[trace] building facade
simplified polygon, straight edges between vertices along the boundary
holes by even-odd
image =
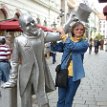
[[[103,19],[100,19],[100,34],[103,35],[106,40],[107,38],[107,21]]]
[[[54,21],[59,24],[60,22],[57,21],[57,18],[60,12],[61,2],[60,0],[0,0],[0,20],[2,20],[18,17],[23,13],[28,12],[33,16],[36,21],[37,19],[37,23],[39,23],[43,25],[50,26],[51,26]]]

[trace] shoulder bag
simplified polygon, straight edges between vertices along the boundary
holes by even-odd
[[[70,60],[70,58],[67,63],[67,68],[65,69],[61,69],[61,65],[67,57],[69,54],[68,54],[62,62],[61,64],[57,65],[55,69],[56,73],[55,83],[55,87],[66,88],[68,84],[67,80],[68,82],[68,67]],[[70,56],[71,56],[71,55],[70,54]]]

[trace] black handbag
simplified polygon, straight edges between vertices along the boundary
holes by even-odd
[[[62,64],[66,58],[65,59],[62,61],[62,63],[58,65],[57,65],[55,70],[56,72],[55,85],[55,87],[66,88],[68,84],[68,66],[67,69],[61,69],[61,64]],[[68,62],[67,66],[69,64],[69,60]],[[65,56],[67,57],[69,55]]]

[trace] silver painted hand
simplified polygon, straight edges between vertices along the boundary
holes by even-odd
[[[1,88],[12,88],[16,86],[16,82],[14,80],[10,80],[6,82],[1,85]]]

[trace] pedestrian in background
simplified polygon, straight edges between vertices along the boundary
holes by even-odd
[[[91,54],[92,50],[92,42],[93,42],[92,38],[90,38],[89,43],[89,54]]]
[[[102,39],[98,42],[100,42],[100,50],[103,50],[104,48],[104,39]]]
[[[94,51],[96,55],[99,51],[99,48],[100,44],[99,40],[95,39],[94,42]]]
[[[104,44],[105,46],[105,50],[107,53],[107,39],[106,39]]]
[[[52,64],[55,64],[56,60],[56,50],[55,52],[53,48],[52,48],[55,43],[56,45],[56,42],[51,42],[50,47],[50,51],[52,59]]]
[[[51,54],[50,56],[50,50],[51,52],[50,47],[50,42],[46,43],[45,42],[45,46],[44,53],[46,58],[50,58]]]
[[[11,49],[9,47],[6,43],[6,41],[4,37],[1,37],[0,40],[0,83],[3,82],[4,82],[8,81],[9,77],[10,70],[11,68],[9,60],[11,55]]]
[[[64,42],[57,43],[57,44],[53,46],[54,50],[59,52],[63,52],[62,59],[63,63],[61,63],[61,68],[63,72],[63,69],[68,69],[68,79],[68,83],[67,88],[62,88],[58,87],[58,96],[57,107],[72,107],[73,100],[79,86],[82,78],[86,76],[85,75],[83,64],[84,54],[86,52],[89,45],[87,41],[83,39],[83,36],[85,32],[85,28],[83,24],[80,22],[75,22],[75,24],[73,24],[71,30],[70,29],[71,35],[69,37],[65,39],[66,36],[65,35],[63,31],[62,33],[62,37],[64,40]],[[67,67],[67,61],[70,60],[70,64],[69,64],[68,68]],[[70,59],[69,56],[70,52],[71,54]]]

